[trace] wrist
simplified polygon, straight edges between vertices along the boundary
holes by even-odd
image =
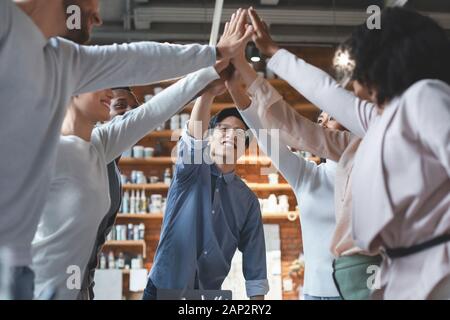
[[[267,51],[266,55],[271,58],[281,49],[278,46],[274,45],[272,46],[270,46]]]
[[[214,100],[216,96],[211,92],[207,91],[205,91],[201,96],[201,98],[203,101],[210,102]]]
[[[236,57],[231,60],[231,63],[236,67],[234,68],[238,69],[243,66],[248,65],[249,63],[245,57]]]

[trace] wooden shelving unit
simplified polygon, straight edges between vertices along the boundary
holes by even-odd
[[[182,129],[173,130],[152,131],[137,144],[154,148],[157,156],[145,159],[121,158],[119,165],[123,173],[128,175],[134,170],[139,170],[144,172],[146,176],[157,176],[161,178],[166,168],[171,168],[177,160],[169,155],[182,133]],[[137,224],[144,223],[146,228],[145,233],[145,240],[133,241],[108,241],[105,245],[105,254],[110,250],[116,252],[129,252],[134,254],[142,249],[144,264],[147,269],[151,268],[153,255],[157,245],[160,228],[164,213],[148,213],[128,214],[118,213],[116,224]],[[288,195],[291,206],[290,211],[294,208],[295,195],[289,185],[283,183],[274,185],[266,183],[267,177],[261,178],[258,166],[268,166],[272,165],[271,159],[263,155],[247,156],[241,158],[238,163],[242,178],[246,180],[248,185],[261,199],[272,193],[284,194]],[[317,115],[318,109],[295,92],[290,87],[284,80],[277,79],[269,81],[295,110],[312,119]],[[264,212],[262,216],[264,223],[280,224],[280,229],[285,230],[286,226],[290,228],[296,228],[292,218],[298,219],[298,211],[288,212]],[[123,190],[145,190],[147,194],[158,193],[166,193],[170,186],[163,183],[153,184],[123,184]],[[142,102],[145,94],[152,94],[154,87],[159,86],[164,88],[176,82],[172,80],[157,84],[134,88],[134,91]],[[228,94],[217,98],[210,110],[213,115],[222,109],[234,106]],[[123,269],[122,272],[124,276],[124,296],[129,298],[134,295],[126,290],[129,278],[130,270]],[[193,102],[184,108],[180,113],[191,113],[193,106]],[[162,151],[157,151],[156,145],[160,146]],[[294,233],[297,238],[298,236],[296,229]],[[248,173],[248,177],[242,172]],[[292,259],[291,253],[288,259]]]
[[[149,158],[140,159],[134,158],[121,158],[119,165],[137,166],[150,165],[148,166],[155,165],[168,165],[175,164],[177,158],[171,157],[153,157]],[[269,157],[261,156],[245,156],[238,160],[238,164],[242,164],[249,165],[253,164],[258,165],[270,165],[272,162]]]
[[[159,220],[161,221],[163,219],[164,215],[163,213],[152,213],[130,214],[126,214],[120,213],[116,216],[119,221],[124,220]],[[262,215],[263,219],[281,219],[290,217],[294,216],[298,217],[298,212],[296,211],[292,211],[288,212],[263,212]]]
[[[134,247],[142,248],[142,253],[144,260],[146,257],[146,244],[145,240],[124,240],[120,241],[116,240],[110,240],[112,241],[107,241],[104,246],[108,249],[115,247],[123,248],[127,248]]]
[[[292,190],[289,184],[279,184],[257,183],[247,183],[247,184],[251,190],[256,192],[261,191],[282,191],[291,192]],[[127,184],[123,185],[123,190],[136,190],[157,191],[161,191],[168,190],[169,186],[163,183],[157,183],[153,184]]]

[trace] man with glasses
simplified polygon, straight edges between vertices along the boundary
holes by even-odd
[[[178,157],[173,181],[168,194],[168,200],[159,243],[143,299],[150,300],[156,299],[158,289],[179,289],[181,298],[184,290],[220,290],[223,282],[230,270],[232,258],[238,248],[243,254],[243,272],[246,282],[247,295],[252,299],[263,299],[269,290],[267,277],[265,243],[262,220],[258,198],[236,174],[235,170],[237,161],[249,146],[250,138],[247,133],[248,128],[236,108],[223,109],[210,120],[210,108],[216,95],[224,94],[225,88],[222,81],[211,86],[196,102],[192,112],[191,119],[182,135],[178,148]],[[205,138],[209,128],[209,136]]]

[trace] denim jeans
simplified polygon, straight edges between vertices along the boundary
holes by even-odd
[[[157,300],[157,289],[153,282],[152,282],[150,278],[148,278],[147,286],[146,287],[143,295],[142,300]]]
[[[34,293],[34,280],[35,276],[33,271],[28,267],[14,267],[12,271],[11,296],[13,300],[32,300]]]
[[[304,294],[304,300],[342,300],[339,296],[333,297],[325,297],[311,296],[307,294]]]

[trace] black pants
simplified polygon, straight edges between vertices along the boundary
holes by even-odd
[[[143,295],[142,300],[156,300],[157,298],[157,289],[153,282],[152,282],[150,278],[149,278]]]

